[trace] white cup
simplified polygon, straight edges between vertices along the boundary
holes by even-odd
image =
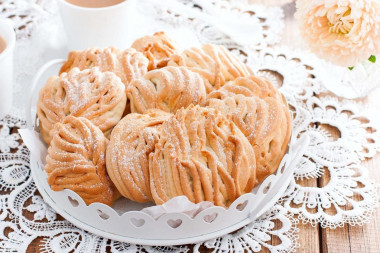
[[[131,32],[135,6],[135,0],[126,0],[118,4],[101,8],[90,8],[82,7],[68,3],[64,0],[57,0],[59,7],[61,16],[67,37],[68,49],[70,50],[82,50],[91,47],[102,47],[114,46],[120,48],[127,48],[132,41],[131,36],[132,32]]]
[[[9,111],[12,106],[13,76],[13,56],[14,48],[16,40],[12,22],[7,19],[0,19],[0,35],[4,40],[6,44],[6,48],[0,55],[0,117],[4,116]]]

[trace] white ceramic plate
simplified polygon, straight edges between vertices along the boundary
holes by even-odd
[[[31,165],[32,176],[40,193],[48,204],[58,213],[78,227],[103,237],[128,243],[159,246],[189,244],[207,240],[235,231],[253,221],[275,204],[285,191],[292,177],[296,165],[302,155],[309,141],[307,137],[299,139],[292,138],[288,152],[284,157],[279,168],[275,174],[271,175],[259,185],[255,187],[251,193],[246,194],[235,200],[228,209],[216,206],[210,207],[202,211],[192,218],[183,213],[169,212],[156,219],[140,210],[152,204],[141,204],[127,200],[123,198],[115,202],[113,208],[99,203],[94,203],[88,206],[84,202],[77,194],[70,190],[65,190],[57,192],[51,190],[47,182],[47,177],[43,166],[46,155],[46,148],[39,137],[36,137],[32,131],[36,113],[35,111],[38,92],[44,85],[49,77],[57,74],[64,60],[53,60],[41,68],[36,77],[32,86],[29,106],[30,112],[27,116],[29,130],[20,131],[25,143],[32,152]],[[210,216],[215,217],[212,221],[207,221]]]

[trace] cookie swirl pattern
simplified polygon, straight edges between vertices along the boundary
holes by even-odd
[[[108,141],[103,134],[95,125],[85,118],[69,116],[61,123],[56,123],[53,130],[54,136],[48,151],[45,169],[48,175],[48,182],[54,191],[59,191],[64,189],[68,189],[72,190],[82,197],[87,205],[96,202],[112,205],[114,198],[117,194],[111,181],[106,174],[106,163],[105,159],[107,143]]]
[[[176,54],[172,56],[168,66],[184,66],[195,72],[200,74],[204,79],[207,93],[209,93],[220,88],[227,82],[235,79],[241,77],[249,76],[251,73],[247,66],[239,60],[239,58],[227,50],[225,47],[211,44],[202,45],[202,48],[193,48],[185,50],[180,54]]]
[[[54,76],[49,79],[44,87],[40,90],[37,106],[37,112],[42,136],[45,142],[49,144],[52,138],[50,132],[56,122],[60,122],[68,115],[87,118],[108,136],[113,127],[116,125],[122,116],[126,103],[125,87],[120,80],[114,73],[108,72],[100,72],[98,68],[94,68],[82,71],[75,67],[71,72],[61,74],[60,76]]]
[[[149,60],[149,64],[148,69],[149,71],[167,66],[171,56],[174,54],[179,52],[177,44],[173,41],[163,32],[158,32],[150,36],[145,36],[138,39],[133,43],[131,47],[144,54]]]
[[[60,74],[68,72],[74,68],[78,68],[81,70],[90,69],[97,66],[103,72],[109,71],[115,73],[122,81],[125,85],[127,87],[130,82],[139,78],[148,72],[148,68],[149,60],[141,53],[132,48],[125,50],[118,49],[113,47],[107,48],[91,48],[81,51],[71,51],[65,64],[61,67]]]
[[[227,206],[240,196],[251,191],[255,183],[255,161],[254,150],[242,132],[230,121],[215,109],[196,106],[192,106],[180,110],[172,117],[162,124],[160,141],[156,144],[155,151],[149,156],[150,186],[153,199],[156,204],[161,204],[176,196],[185,195],[193,202],[209,201],[220,206]]]
[[[145,113],[147,110],[155,108],[168,112],[174,113],[180,108],[189,106],[191,104],[198,104],[203,105],[206,100],[206,94],[204,82],[200,75],[184,67],[166,67],[148,72],[142,79],[132,82],[127,89],[127,93],[130,103],[131,112],[141,113]]]
[[[150,192],[149,177],[149,155],[155,150],[155,146],[158,141],[160,136],[159,131],[160,125],[172,115],[159,110],[152,110],[145,114],[140,114],[132,113],[123,118],[113,130],[107,152],[107,170],[110,177],[121,194],[123,196],[127,198],[141,203],[151,201],[152,197]]]
[[[291,133],[291,116],[285,99],[282,95],[269,81],[264,78],[252,76],[247,78],[239,78],[228,83],[220,89],[209,94],[208,98],[207,105],[220,111],[235,123],[248,139],[253,147],[255,151],[257,171],[257,183],[262,181],[277,169],[286,151]]]

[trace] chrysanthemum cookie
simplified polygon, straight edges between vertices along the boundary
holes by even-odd
[[[167,66],[168,61],[173,54],[178,53],[177,44],[169,38],[164,32],[158,32],[151,36],[145,36],[136,40],[132,45],[132,48],[134,48],[138,51],[143,53],[149,60],[149,65],[148,69],[151,70]]]
[[[161,204],[176,196],[185,195],[193,202],[210,201],[216,205],[223,206],[229,206],[236,198],[252,190],[256,180],[254,151],[248,140],[237,126],[215,109],[196,106],[190,106],[185,109],[181,109],[172,117],[162,124],[160,139],[157,144],[154,152],[150,156],[149,166],[151,191],[153,199],[156,204]]]
[[[53,191],[60,191],[64,189],[68,189],[72,190],[82,197],[87,205],[96,202],[112,205],[115,196],[117,195],[113,185],[106,173],[106,169],[105,154],[108,141],[100,130],[95,125],[85,118],[69,116],[60,123],[55,124],[52,134],[53,137],[48,152],[45,169],[48,176],[48,181]]]
[[[184,66],[195,72],[199,73],[204,78],[207,92],[208,93],[223,86],[227,82],[233,80],[238,77],[250,76],[250,72],[248,68],[239,58],[228,51],[225,47],[211,44],[207,44],[199,48],[194,48],[188,49],[179,54],[173,55],[168,65],[173,66]]]
[[[125,50],[124,51],[113,47],[108,48],[90,48],[83,51],[73,51],[69,53],[67,61],[61,68],[60,73],[68,72],[75,67],[81,70],[89,69],[97,66],[101,72],[109,71],[115,73],[122,81],[125,85],[127,87],[130,82],[143,76],[148,70],[149,60],[141,53],[132,48]]]
[[[278,100],[282,100],[282,96],[280,92],[276,89],[268,79],[261,77],[251,75],[251,76],[237,78],[227,83],[220,89],[215,91],[208,95],[208,98],[223,98],[231,94],[241,94],[248,97],[256,96],[260,98],[270,97],[274,98]]]
[[[42,136],[45,142],[49,144],[51,139],[50,131],[53,127],[55,123],[60,122],[68,115],[87,118],[102,131],[103,131],[107,136],[120,119],[123,113],[126,103],[125,87],[118,77],[113,72],[100,72],[98,68],[94,68],[81,71],[77,68],[58,76],[54,76],[49,79],[44,87],[40,90],[37,106],[37,112]]]
[[[236,124],[249,140],[255,151],[258,184],[277,169],[286,151],[291,133],[291,120],[290,113],[285,98],[273,86],[269,81],[263,78],[252,76],[248,78],[239,78],[227,84],[220,89],[209,94],[207,103],[209,107],[219,110]]]
[[[140,114],[132,113],[123,118],[113,130],[107,152],[107,170],[110,177],[121,194],[125,197],[141,203],[153,200],[150,192],[149,169],[149,154],[155,150],[155,146],[159,139],[159,129],[162,123],[169,118],[171,114],[158,110],[152,110],[145,114]]]
[[[130,100],[131,112],[144,113],[148,110],[154,108],[160,109],[164,111],[174,113],[180,108],[189,106],[191,104],[198,104],[203,105],[206,100],[206,94],[204,82],[200,75],[184,67],[166,67],[148,72],[144,77],[131,83],[127,89],[127,95]]]

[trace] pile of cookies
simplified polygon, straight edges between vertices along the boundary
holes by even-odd
[[[48,175],[48,182],[53,190],[71,189],[80,195],[87,204],[98,202],[112,205],[114,200],[122,196],[141,203],[150,201],[161,205],[175,196],[185,195],[193,202],[209,201],[217,205],[227,207],[240,196],[251,191],[254,186],[276,171],[286,151],[291,132],[291,118],[286,101],[276,88],[265,78],[254,76],[244,63],[223,47],[210,44],[182,51],[163,31],[136,40],[130,49],[122,50],[111,47],[102,49],[96,48],[70,52],[66,63],[62,66],[59,76],[52,76],[40,91],[37,110],[41,135],[49,146],[45,169]]]

